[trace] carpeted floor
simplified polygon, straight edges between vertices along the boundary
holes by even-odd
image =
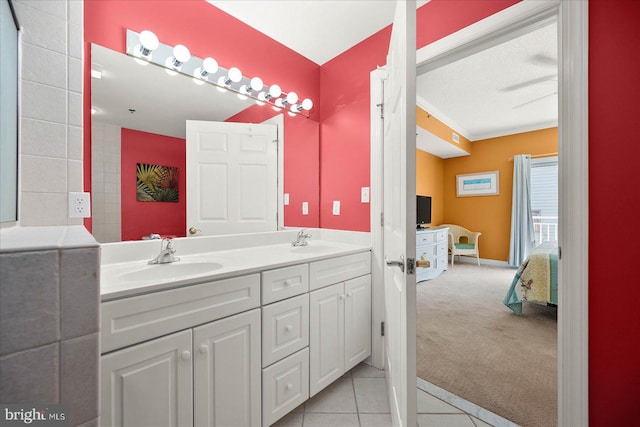
[[[436,279],[417,283],[417,370],[418,376],[486,409],[523,426],[557,426],[557,308],[524,303],[522,316],[515,315],[502,302],[516,270],[467,264],[456,264]]]

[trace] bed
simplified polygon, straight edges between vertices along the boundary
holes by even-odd
[[[537,246],[532,252],[523,262],[518,269],[511,284],[510,288],[505,297],[503,303],[512,310],[515,314],[522,314],[522,302],[538,302],[557,305],[558,291],[558,246],[556,241],[550,241]]]

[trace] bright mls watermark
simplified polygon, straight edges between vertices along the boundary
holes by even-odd
[[[44,404],[0,404],[0,427],[9,426],[19,426],[30,425],[40,427],[67,427],[69,426],[67,405],[62,405],[52,404],[48,405]]]

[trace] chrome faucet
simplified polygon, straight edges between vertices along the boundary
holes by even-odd
[[[161,243],[161,250],[157,257],[149,261],[148,264],[162,264],[175,262],[181,260],[173,254],[177,251],[172,247],[173,240],[170,238],[164,238]],[[165,247],[165,241],[167,242]]]
[[[299,246],[307,246],[308,244],[307,239],[313,237],[309,234],[305,234],[304,229],[301,229],[297,235],[297,237],[296,241],[292,242],[292,246],[296,247]]]

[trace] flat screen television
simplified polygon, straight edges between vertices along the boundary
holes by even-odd
[[[422,224],[430,224],[431,222],[432,200],[431,196],[427,196],[417,195],[416,205],[417,209],[417,213],[416,218],[417,222],[417,226],[420,226]]]

